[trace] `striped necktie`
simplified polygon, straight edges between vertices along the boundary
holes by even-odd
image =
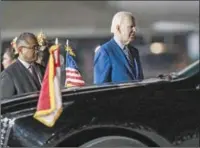
[[[125,54],[127,59],[128,59],[128,61],[132,68],[133,66],[133,58],[128,47],[126,46],[124,46],[124,50],[123,50]]]

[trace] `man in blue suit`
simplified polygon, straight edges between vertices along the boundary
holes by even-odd
[[[138,50],[131,45],[130,46],[130,42],[134,40],[135,36],[136,30],[135,20],[132,14],[132,13],[122,11],[115,14],[113,18],[111,27],[111,31],[114,35],[112,39],[104,44],[97,50],[95,51],[94,64],[94,84],[100,84],[112,82],[115,83],[126,82],[134,80],[142,80],[143,78],[143,72],[139,56],[139,54]]]

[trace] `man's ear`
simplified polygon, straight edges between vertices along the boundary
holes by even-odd
[[[116,28],[117,32],[121,33],[120,25],[116,25]]]
[[[22,52],[22,47],[19,47],[16,49],[18,53]]]

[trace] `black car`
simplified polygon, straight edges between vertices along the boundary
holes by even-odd
[[[160,77],[146,79],[142,81],[117,84],[108,84],[96,86],[91,86],[79,88],[62,89],[63,111],[60,117],[52,128],[47,127],[32,117],[36,109],[39,92],[25,94],[1,101],[1,147],[30,147],[34,146],[39,147],[103,147],[122,147],[149,146],[153,147],[162,146],[168,147],[169,146],[199,146],[200,114],[200,80],[199,61],[193,64],[182,71]]]

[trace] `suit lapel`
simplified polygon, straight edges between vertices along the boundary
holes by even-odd
[[[135,78],[135,75],[134,75],[129,63],[125,55],[122,50],[119,46],[112,37],[111,42],[112,43],[114,48],[115,48],[115,50],[117,53],[119,57],[123,62],[124,64],[125,62],[125,65],[128,70],[133,78]]]
[[[26,80],[27,81],[26,84],[30,84],[32,85],[28,87],[33,87],[35,91],[36,90],[40,89],[40,84],[39,84],[34,81],[32,76],[31,75],[31,74],[25,66],[24,68],[24,66],[18,59],[17,62],[22,72],[26,74],[23,75],[25,81]]]
[[[40,85],[42,84],[42,77],[43,79],[42,75],[43,75],[41,70],[37,64],[34,64],[35,69],[37,73]]]

